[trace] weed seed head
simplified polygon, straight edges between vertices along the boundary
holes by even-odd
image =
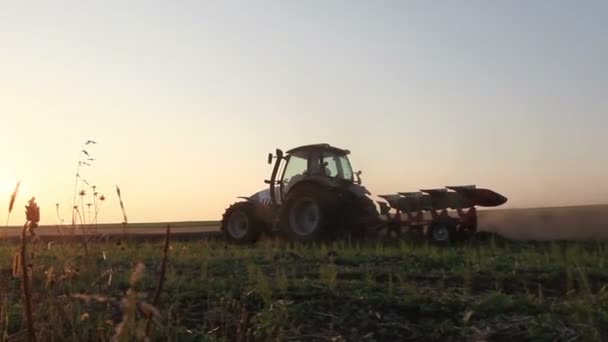
[[[38,224],[40,220],[40,209],[35,201],[35,197],[32,197],[29,201],[27,206],[25,207],[26,209],[26,218],[30,223],[32,228],[37,227]]]
[[[10,199],[9,208],[8,210],[10,215],[14,206],[15,201],[20,185],[20,181],[17,183],[15,188],[11,195]]]

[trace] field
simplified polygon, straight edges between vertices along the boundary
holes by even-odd
[[[237,341],[256,340],[307,341],[483,340],[496,341],[530,340],[541,341],[598,341],[608,338],[608,242],[534,242],[522,243],[493,240],[450,247],[437,247],[418,242],[367,242],[341,241],[325,245],[292,245],[267,239],[255,247],[226,246],[223,241],[183,239],[170,239],[165,260],[162,240],[146,241],[141,238],[113,239],[98,242],[61,244],[38,240],[28,246],[29,295],[32,305],[32,321],[38,340],[53,341],[83,340],[108,341],[117,334],[123,340],[146,336],[146,323],[150,318],[149,336],[151,340],[194,341]],[[13,263],[20,244],[5,241],[0,247],[0,284],[3,340],[25,340],[27,336],[20,266]],[[162,289],[154,299],[159,283]],[[166,271],[161,270],[166,259]]]
[[[380,241],[338,241],[326,244],[300,245],[265,239],[255,246],[230,246],[217,237],[217,222],[172,222],[169,236],[165,232],[166,223],[130,223],[126,226],[110,224],[82,226],[72,232],[69,227],[40,226],[21,244],[21,227],[3,228],[0,244],[0,341],[26,341],[30,332],[40,341],[125,341],[129,340],[210,341],[391,341],[399,340],[452,341],[600,341],[608,339],[608,241],[589,239],[593,237],[605,238],[608,206],[482,211],[480,215],[481,229],[500,233],[512,239],[527,239],[531,241],[508,240],[498,237],[441,247],[414,240]],[[581,241],[548,241],[553,238]]]
[[[584,205],[580,206],[487,210],[479,210],[479,227],[481,231],[495,232],[506,238],[517,240],[535,240],[539,241],[558,240],[586,241],[596,239],[608,240],[608,205],[601,204],[599,205]],[[163,237],[166,224],[171,224],[174,234],[197,236],[196,235],[208,236],[218,232],[219,221],[186,221],[184,222],[148,222],[129,223],[127,232],[131,235],[141,235]],[[83,231],[92,232],[97,232],[108,235],[121,235],[123,231],[122,224],[103,223],[92,226],[82,225],[74,231],[77,235]],[[52,225],[44,225],[39,227],[38,232],[41,236],[55,237],[72,233],[70,225],[59,227]],[[14,239],[20,237],[22,227],[10,227],[0,229],[0,238],[10,237]]]

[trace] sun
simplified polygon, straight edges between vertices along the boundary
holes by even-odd
[[[12,180],[13,177],[9,177],[5,171],[6,170],[0,169],[0,196],[7,196],[5,195],[10,194],[13,192],[17,182]]]
[[[3,196],[9,195],[14,191],[16,184],[11,181],[4,179],[3,179],[0,184],[1,184],[1,188],[0,191],[1,191]]]
[[[4,199],[9,200],[16,188],[18,180],[12,180],[9,178],[3,177],[2,178],[0,174],[0,196]],[[17,199],[29,199],[31,196],[31,192],[27,184],[22,181],[20,181],[17,195]]]

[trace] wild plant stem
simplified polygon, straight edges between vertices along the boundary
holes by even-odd
[[[27,271],[28,263],[26,260],[27,253],[26,250],[27,245],[26,238],[26,232],[28,227],[28,223],[23,225],[22,233],[21,256],[22,276],[23,292],[25,303],[28,338],[28,341],[36,341],[36,337],[34,329],[34,323],[32,314],[31,299],[29,284],[28,269]]]
[[[84,196],[81,195],[80,198],[80,208],[82,208],[82,217],[81,221],[83,230],[84,231],[86,223],[87,223],[86,218],[86,212],[84,204],[84,199],[83,201]]]
[[[2,298],[2,292],[0,292],[0,341],[4,342],[5,338],[4,337],[4,302]]]
[[[76,207],[75,211],[78,215],[79,221],[81,226],[83,223],[83,218],[81,213],[79,209],[77,208]]]
[[[166,270],[166,266],[168,258],[169,245],[170,235],[170,225],[167,225],[166,230],[165,242],[164,244],[163,259],[161,264],[161,268],[159,276],[158,283],[156,290],[154,294],[152,304],[157,308],[159,302],[161,293],[165,278]],[[146,337],[149,337],[151,319],[149,317],[146,324]]]
[[[93,220],[95,225],[95,229],[97,232],[97,226],[98,220],[97,222],[98,213],[102,205],[103,201],[100,201],[98,206],[96,206],[94,218]]]
[[[74,226],[75,225],[75,221],[74,208],[76,205],[77,188],[79,175],[80,165],[81,167],[80,160],[75,174],[75,181],[74,188],[72,210],[73,210],[72,219],[72,226]]]
[[[94,229],[97,234],[97,213],[98,209],[97,194],[94,188],[93,190],[93,195],[94,211],[95,215],[92,221],[92,222],[94,225]],[[90,207],[89,208],[90,210]]]

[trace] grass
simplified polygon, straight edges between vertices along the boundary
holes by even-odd
[[[141,339],[180,341],[315,340],[463,340],[579,340],[600,341],[608,338],[608,292],[607,243],[491,243],[443,248],[408,242],[342,242],[308,246],[266,241],[255,247],[228,246],[222,241],[205,240],[173,241],[165,243],[126,238],[120,244],[110,241],[89,244],[89,264],[85,265],[82,246],[78,244],[47,244],[39,241],[29,247],[34,256],[30,272],[34,330],[38,340],[109,340],[120,335],[127,340]],[[0,287],[4,337],[24,334],[27,330],[19,278],[13,277],[11,259],[18,244],[3,243],[0,247]]]
[[[123,216],[121,236],[97,240],[86,228],[94,227],[97,234],[97,216],[105,198],[81,176],[81,167],[95,160],[83,148],[75,179],[71,234],[81,228],[84,238],[80,241],[60,238],[55,241],[36,235],[40,214],[33,197],[26,207],[26,222],[19,242],[9,239],[0,242],[0,341],[157,341],[392,341],[396,340],[455,341],[574,341],[600,341],[608,339],[608,243],[545,242],[515,243],[493,240],[449,247],[439,247],[413,241],[337,241],[332,243],[305,245],[264,239],[256,246],[232,246],[221,240],[177,239],[167,226],[164,242],[128,235],[139,225],[128,223],[120,188],[115,188]],[[9,217],[19,188],[19,182],[10,201]],[[56,211],[59,228],[64,227],[57,203]],[[84,202],[88,192],[92,199]]]

